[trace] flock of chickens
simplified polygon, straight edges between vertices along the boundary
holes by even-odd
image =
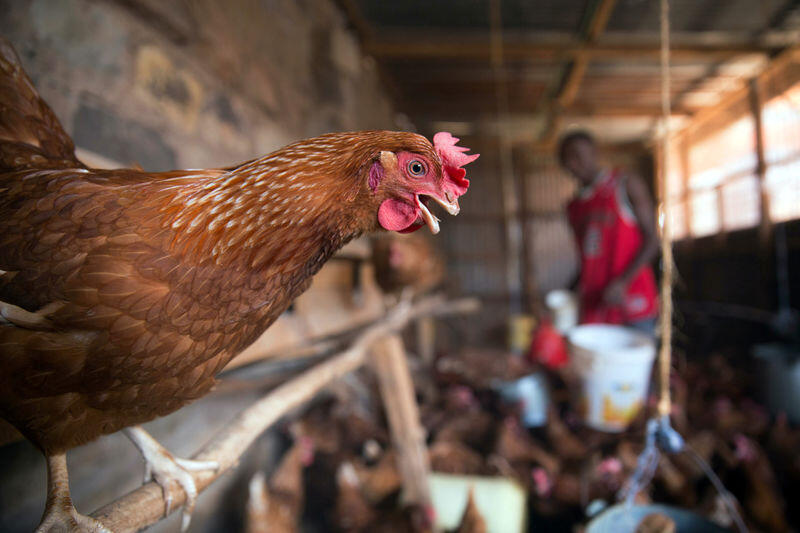
[[[428,443],[432,471],[466,475],[510,477],[528,491],[530,532],[582,531],[589,519],[587,509],[613,503],[633,472],[644,441],[643,415],[623,434],[607,434],[584,428],[573,410],[568,387],[558,374],[549,374],[553,403],[546,425],[531,430],[521,426],[518,406],[505,404],[492,385],[493,381],[536,370],[520,359],[497,351],[472,351],[439,357],[432,369],[416,360],[414,377]],[[399,502],[400,480],[375,385],[368,373],[360,373],[337,385],[329,396],[318,401],[290,427],[296,441],[266,484],[259,473],[254,479],[247,508],[246,531],[283,533],[304,530],[354,532],[431,532],[431,509],[403,508]],[[751,374],[730,364],[725,356],[714,355],[703,361],[687,362],[673,384],[676,393],[673,421],[688,443],[715,471],[738,502],[740,512],[751,532],[790,532],[800,521],[798,510],[792,507],[791,495],[800,494],[800,428],[790,426],[782,415],[773,420],[764,408],[752,401]],[[736,527],[720,496],[699,467],[686,454],[662,457],[653,480],[635,499],[640,503],[666,503],[687,509],[727,527]],[[456,532],[486,532],[485,520],[472,500]],[[298,448],[314,448],[313,463],[300,459]],[[648,531],[671,532],[675,523]]]

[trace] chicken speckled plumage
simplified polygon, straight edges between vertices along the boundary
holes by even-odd
[[[312,277],[339,247],[356,236],[381,228],[410,232],[425,224],[438,232],[438,221],[425,206],[430,198],[452,213],[458,212],[457,197],[467,189],[462,166],[477,156],[466,156],[449,134],[438,134],[433,145],[424,137],[411,133],[380,131],[330,134],[298,142],[235,168],[148,173],[130,169],[90,170],[75,157],[72,143],[47,105],[40,99],[9,44],[0,39],[0,354],[0,415],[51,457],[99,436],[170,413],[212,389],[216,375],[232,357],[258,337],[310,283]]]

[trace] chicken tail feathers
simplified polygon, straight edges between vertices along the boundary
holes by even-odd
[[[52,110],[39,95],[23,68],[19,58],[11,44],[0,36],[0,170],[17,170],[33,168],[44,168],[85,167],[75,156],[73,142],[62,126]]]

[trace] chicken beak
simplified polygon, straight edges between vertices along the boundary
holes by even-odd
[[[432,199],[445,209],[447,213],[453,216],[459,215],[460,207],[458,203],[457,197],[453,197],[449,192],[445,192],[445,199],[443,199],[437,194],[423,194]],[[433,234],[437,234],[440,229],[439,225],[440,219],[434,215],[420,199],[420,193],[416,197],[416,202],[422,218]]]
[[[434,200],[446,210],[450,215],[455,216],[459,214],[460,208],[457,198],[451,198],[448,192],[447,195],[449,201],[445,201],[435,196],[431,196]]]
[[[419,196],[416,196],[417,205],[421,212],[421,216],[429,228],[432,234],[437,234],[440,230],[439,223],[439,219],[434,215],[430,211],[424,204],[420,199]]]

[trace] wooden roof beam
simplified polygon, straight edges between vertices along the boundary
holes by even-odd
[[[589,56],[584,52],[576,55],[562,83],[555,101],[564,108],[573,102],[577,94],[589,63]],[[605,29],[617,0],[599,0],[595,3],[595,7],[588,24],[584,38],[585,45],[590,46],[595,42]]]
[[[522,60],[541,60],[550,61],[585,55],[591,59],[658,60],[661,46],[656,42],[633,44],[627,44],[601,39],[591,44],[576,42],[537,42],[507,39],[503,46],[504,57],[507,61]],[[382,60],[408,60],[415,59],[484,61],[490,59],[490,50],[486,40],[452,38],[376,39],[364,43],[364,52]],[[743,41],[717,44],[688,44],[674,43],[671,47],[671,55],[677,60],[719,61],[746,54],[771,54],[783,48],[759,42]]]
[[[604,117],[662,117],[662,110],[660,106],[645,106],[607,105],[576,104],[574,103],[561,109],[562,115],[573,117],[583,116]],[[692,115],[692,110],[684,108],[672,108],[672,116],[680,117]]]

